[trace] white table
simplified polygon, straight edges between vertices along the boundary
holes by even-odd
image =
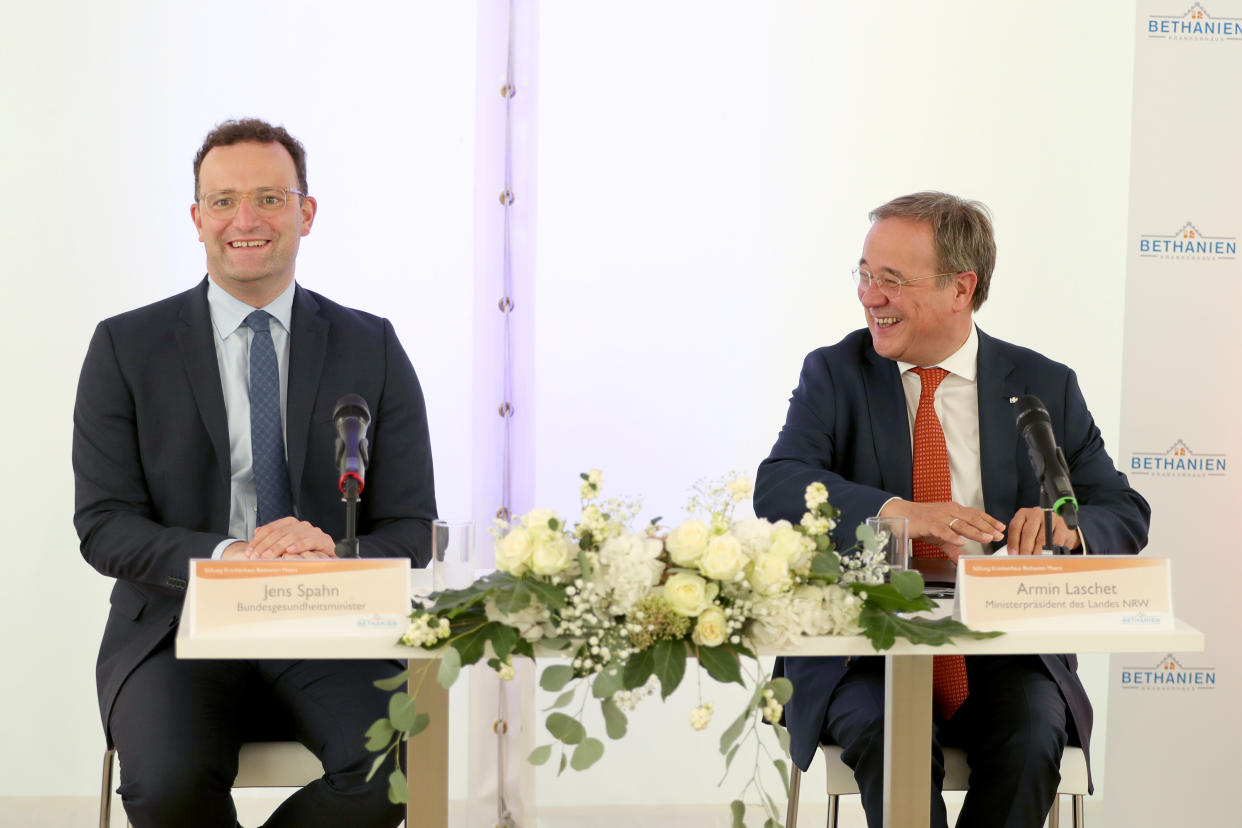
[[[885,820],[886,828],[925,828],[929,823],[932,656],[938,654],[982,655],[1055,653],[1196,652],[1204,650],[1204,633],[1178,620],[1174,629],[1164,631],[1142,630],[1110,632],[1013,632],[990,640],[957,639],[947,647],[917,646],[900,639],[884,654],[886,661]],[[446,828],[448,824],[448,693],[436,683],[434,664],[420,688],[409,687],[419,710],[431,714],[431,725],[411,742],[406,765],[410,803],[407,809],[407,828]],[[183,624],[175,640],[178,658],[391,658],[409,661],[412,672],[420,669],[418,662],[437,657],[421,649],[401,647],[386,640],[260,638],[192,639]],[[762,655],[877,655],[864,636],[808,638],[778,651],[759,649]],[[555,653],[543,653],[551,658],[564,657]]]

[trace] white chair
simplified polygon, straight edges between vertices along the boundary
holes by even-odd
[[[1060,769],[1061,780],[1048,817],[1048,828],[1059,828],[1059,795],[1070,795],[1073,799],[1073,828],[1084,828],[1083,800],[1088,790],[1086,759],[1080,747],[1065,747]],[[820,745],[825,760],[828,798],[828,828],[837,828],[839,796],[860,793],[852,771],[840,758],[841,747],[833,745]],[[964,751],[954,748],[943,748],[945,763],[945,776],[943,790],[963,791],[968,789],[970,772]],[[786,828],[796,828],[801,771],[793,765],[786,822]]]
[[[242,744],[239,755],[238,773],[234,784],[234,788],[263,788],[300,787],[323,776],[323,768],[318,758],[301,743],[294,741],[256,742]],[[115,749],[108,749],[104,755],[103,775],[100,810],[100,828],[110,828],[112,793],[116,753]]]

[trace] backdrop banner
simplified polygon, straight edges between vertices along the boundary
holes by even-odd
[[[1230,465],[1239,456],[1237,412],[1242,401],[1233,353],[1239,332],[1215,309],[1236,307],[1242,295],[1242,276],[1237,249],[1242,223],[1236,196],[1242,188],[1242,156],[1236,144],[1242,124],[1235,102],[1235,79],[1242,76],[1242,2],[1215,0],[1186,7],[1184,0],[1140,0],[1137,4],[1123,373],[1120,465],[1153,506],[1150,554],[1173,558],[1174,605],[1178,616],[1206,632],[1207,651],[1191,654],[1116,655],[1111,658],[1104,799],[1107,826],[1180,824],[1237,825],[1233,747],[1242,740],[1242,726],[1235,712],[1242,652],[1237,646],[1232,615],[1242,568],[1234,520],[1242,503],[1242,481]]]

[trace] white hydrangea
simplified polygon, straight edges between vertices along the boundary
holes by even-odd
[[[637,534],[630,534],[608,540],[599,551],[599,565],[592,579],[605,595],[609,596],[608,613],[612,615],[628,615],[641,600],[660,582],[665,567],[659,558],[662,548],[660,540]]]

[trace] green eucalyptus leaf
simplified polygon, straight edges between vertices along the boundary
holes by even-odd
[[[722,645],[717,647],[701,647],[697,648],[698,661],[711,677],[720,683],[737,683],[744,686],[744,682],[741,675],[740,661],[734,650],[727,645]]]
[[[742,745],[742,743],[738,742],[731,747],[725,757],[725,768],[727,772],[732,762]]]
[[[628,726],[628,721],[626,716],[612,699],[606,699],[601,704],[602,711],[608,737],[614,740],[622,739],[626,734]]]
[[[914,570],[904,570],[891,573],[890,583],[906,600],[914,600],[922,596],[925,584],[921,574]]]
[[[810,571],[811,577],[832,582],[839,580],[841,573],[840,558],[834,553],[829,551],[821,550],[812,558]]]
[[[376,720],[364,734],[367,738],[366,749],[373,752],[381,750],[388,746],[396,732],[387,718]]]
[[[720,738],[720,752],[724,755],[737,740],[741,734],[753,710],[753,706],[749,706],[722,734]]]
[[[408,800],[408,789],[404,773],[400,769],[396,769],[389,775],[389,784],[388,797],[390,802],[394,804],[405,804]]]
[[[370,781],[388,757],[388,753],[386,751],[375,757],[369,772],[366,777],[365,781]]]
[[[592,686],[592,695],[598,699],[611,699],[619,691],[624,689],[622,675],[620,669],[614,666],[603,669],[597,674]]]
[[[863,548],[873,551],[877,549],[877,542],[874,530],[865,523],[860,523],[855,530],[855,535],[858,542]]]
[[[571,689],[559,695],[549,707],[545,708],[545,711],[563,707],[570,703],[575,695],[576,691]]]
[[[552,749],[552,744],[547,744],[536,747],[530,754],[527,761],[532,765],[539,766],[547,762],[550,757]]]
[[[414,699],[405,692],[400,691],[393,694],[389,699],[388,716],[392,726],[396,730],[408,732],[413,724],[416,712]]]
[[[391,691],[396,690],[408,683],[410,673],[407,669],[390,678],[373,681],[373,685],[379,689],[385,691]]]
[[[730,804],[732,819],[732,823],[731,828],[745,828],[744,820],[745,814],[745,804],[740,800],[733,800]]]
[[[586,738],[574,749],[570,764],[573,769],[580,771],[586,770],[594,764],[603,756],[605,748],[603,743],[599,740],[594,738]]]
[[[560,651],[568,648],[572,643],[571,639],[564,637],[553,637],[549,636],[539,640],[540,645],[549,649]],[[515,647],[515,653],[519,649]],[[526,643],[529,648],[529,642],[524,642]],[[531,655],[533,656],[533,650]]]
[[[790,736],[787,728],[783,725],[776,723],[773,727],[776,733],[780,746],[785,754],[789,754],[790,750]]]
[[[650,650],[652,652],[654,673],[659,678],[661,685],[661,698],[666,699],[675,690],[684,676],[687,656],[685,640],[679,639],[665,639],[657,642]]]
[[[548,716],[545,726],[552,736],[563,743],[569,745],[579,744],[586,736],[585,729],[581,723],[572,717],[562,713],[553,713]]]
[[[446,647],[441,655],[439,667],[437,673],[437,681],[441,687],[448,689],[454,684],[459,675],[461,668],[461,657],[459,651],[454,647]]]
[[[790,789],[790,783],[788,767],[786,762],[782,759],[776,759],[773,763],[777,769],[782,780],[784,794],[788,797]]]
[[[789,679],[782,677],[768,681],[765,689],[771,689],[774,694],[774,698],[782,705],[787,704],[793,693],[793,684]]]
[[[568,763],[568,757],[562,752],[557,773],[558,776],[562,774],[566,767]]]
[[[430,724],[430,714],[423,712],[419,712],[415,717],[408,734],[408,738],[412,738],[422,732]]]
[[[556,664],[546,667],[540,678],[540,688],[550,692],[555,692],[564,688],[574,677],[574,670],[570,665],[560,664]]]

